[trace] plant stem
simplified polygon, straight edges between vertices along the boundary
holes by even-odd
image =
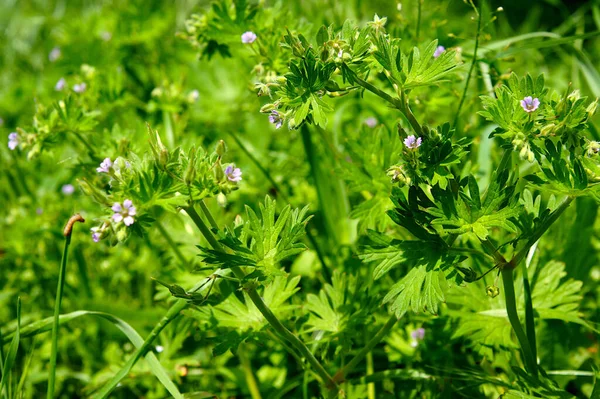
[[[525,312],[525,327],[526,333],[532,353],[533,358],[537,360],[537,348],[533,307],[530,284],[528,276],[528,268],[525,262],[523,265],[522,269],[523,277],[524,296]]]
[[[472,1],[470,1],[471,5],[476,13],[478,18],[476,35],[475,40],[475,44],[472,62],[468,73],[465,85],[453,123],[453,127],[456,127],[460,113],[466,97],[471,77],[474,69],[477,62],[477,53],[479,45],[480,31],[481,31],[482,15],[483,13],[479,12],[475,6]]]
[[[358,77],[354,77],[354,80],[361,86],[378,96],[387,101],[399,110],[407,119],[413,129],[419,136],[423,136],[423,132],[422,128],[408,107],[406,102],[398,98],[395,98],[366,81]]]
[[[286,340],[304,356],[329,389],[337,389],[337,385],[332,378],[302,341],[291,332],[281,323],[264,302],[258,293],[255,287],[247,287],[245,289],[249,297],[257,308],[277,333]],[[184,208],[188,214],[213,248],[213,249],[225,252],[221,245],[215,238],[202,219],[192,206]],[[241,280],[245,278],[244,272],[238,267],[232,267],[231,269],[235,276]]]
[[[523,353],[524,361],[527,371],[533,375],[537,380],[538,373],[536,360],[531,349],[529,342],[520,322],[517,311],[512,268],[502,268],[502,274],[507,314],[512,327],[515,332]]]
[[[203,200],[200,200],[199,203],[202,210],[210,224],[212,228],[218,230],[218,225],[212,214],[208,208]]]
[[[224,251],[221,245],[216,239],[208,227],[197,212],[192,204],[188,206],[183,208],[190,217],[195,224],[199,229],[202,234],[212,247],[217,250]]]
[[[68,252],[71,241],[72,228],[75,222],[83,222],[84,220],[81,216],[77,215],[71,217],[64,230],[65,242],[59,272],[56,294],[52,328],[51,345],[51,354],[50,358],[47,394],[47,399],[53,399],[54,395],[55,382],[56,378],[56,370],[58,346],[58,339],[59,319],[64,288],[67,261],[68,257]]]
[[[168,232],[160,222],[157,222],[156,225],[159,231],[165,240],[172,249],[176,256],[179,260],[184,268],[185,268],[185,266],[188,262],[185,258],[177,245],[172,238]]]
[[[488,253],[488,254],[492,256],[496,263],[500,268],[504,268],[507,264],[508,263],[504,257],[493,244],[489,239],[484,239],[486,240],[480,240],[483,247]]]
[[[373,361],[373,355],[372,351],[367,354],[366,358],[367,366],[367,371],[366,376],[368,376],[372,375],[374,370]],[[376,399],[375,383],[370,383],[367,385],[367,389],[368,399]]]
[[[329,390],[337,390],[337,384],[328,373],[304,343],[285,327],[276,317],[264,302],[258,293],[255,288],[251,288],[246,291],[248,295],[257,308],[270,324],[272,328],[291,344],[304,356],[324,382]],[[233,268],[234,273],[237,275],[236,271],[240,273],[239,277],[244,278],[243,272],[237,268]]]
[[[262,399],[258,385],[255,377],[253,373],[250,361],[246,355],[243,349],[238,351],[238,355],[245,377],[246,383],[252,399]]]
[[[512,268],[517,267],[520,262],[526,257],[530,249],[541,237],[569,206],[574,199],[574,197],[568,196],[540,226],[536,230],[532,235],[525,245],[511,260],[508,266]]]
[[[284,201],[289,203],[289,201],[283,190],[279,186],[268,171],[238,137],[233,132],[229,131],[229,133],[236,143],[242,150],[259,169],[269,181],[278,194]],[[325,261],[324,255],[316,239],[310,231],[311,230],[306,229],[306,235],[313,248],[314,249],[321,264],[324,276],[327,282],[331,282],[331,274],[328,268],[329,267]]]
[[[334,378],[334,382],[339,383],[345,380],[345,378],[363,359],[388,333],[392,329],[399,319],[394,315],[392,315],[385,324],[367,344],[367,345],[360,350],[346,365],[335,374]]]

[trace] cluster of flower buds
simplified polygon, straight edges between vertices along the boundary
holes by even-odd
[[[387,175],[391,178],[392,182],[400,183],[402,185],[410,185],[412,181],[406,170],[404,163],[399,165],[395,165],[391,167],[387,170]]]
[[[531,163],[535,160],[535,154],[531,150],[530,146],[525,136],[522,132],[518,132],[512,140],[512,144],[515,151],[519,151],[519,155],[522,160],[526,160]]]

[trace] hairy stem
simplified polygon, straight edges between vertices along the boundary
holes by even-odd
[[[168,232],[160,222],[157,222],[156,225],[159,231],[167,243],[172,249],[176,256],[179,260],[184,269],[188,262],[183,255],[181,251]]]
[[[212,214],[208,208],[203,200],[199,201],[200,206],[208,221],[212,228],[218,230],[218,225]]]
[[[482,13],[478,11],[471,0],[471,4],[478,18],[474,49],[473,58],[467,77],[465,85],[453,123],[453,126],[456,127],[460,113],[466,97],[471,77],[473,73],[475,66],[477,62],[477,53],[479,45],[479,41],[481,29],[482,17]]]
[[[255,287],[246,287],[245,290],[254,304],[276,332],[304,356],[308,362],[315,370],[329,389],[337,389],[337,384],[302,341],[286,328],[277,318],[264,302],[258,293]],[[184,208],[206,239],[215,250],[224,251],[223,247],[216,239],[210,230],[192,206]],[[230,268],[237,278],[243,280],[245,276],[244,272],[238,267]]]
[[[416,119],[412,112],[408,106],[407,101],[395,98],[366,81],[355,76],[354,79],[358,84],[374,94],[380,97],[388,102],[398,109],[406,118],[415,132],[420,136],[424,135],[423,134],[423,130],[421,126]]]
[[[529,342],[520,322],[517,311],[512,268],[504,268],[502,271],[502,276],[504,288],[506,308],[509,320],[513,329],[515,332],[523,353],[525,366],[528,372],[532,374],[536,379],[538,374],[536,358],[534,356]]]
[[[392,329],[399,319],[393,314],[386,323],[360,351],[341,369],[334,375],[334,381],[337,383],[344,381],[346,376],[358,365],[389,332]]]

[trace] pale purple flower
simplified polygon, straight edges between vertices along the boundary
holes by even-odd
[[[54,47],[49,54],[49,58],[48,56],[50,62],[54,62],[58,60],[59,59],[61,55],[61,51],[60,48],[56,47]]]
[[[62,186],[61,190],[64,195],[69,196],[73,194],[75,190],[74,186],[70,184],[66,184]]]
[[[39,207],[37,208],[36,209],[36,214],[41,215],[43,214],[43,209]]]
[[[235,168],[234,164],[230,165],[228,165],[225,170],[225,174],[229,180],[233,182],[237,182],[242,180],[242,172],[239,168]]]
[[[373,117],[369,117],[363,122],[370,128],[374,128],[377,126],[378,122],[379,121],[375,118]]]
[[[438,58],[444,51],[445,53],[445,47],[443,46],[438,46],[435,51],[433,55],[434,58]]]
[[[58,91],[62,91],[66,86],[66,82],[64,78],[62,78],[56,83],[55,88],[55,90]]]
[[[343,51],[344,50],[340,49],[337,55],[338,58],[342,58],[343,56]]]
[[[254,42],[257,38],[257,36],[254,32],[250,31],[247,31],[241,35],[241,39],[242,43],[246,44],[250,44]]]
[[[410,344],[413,348],[418,346],[418,342],[423,340],[425,335],[425,329],[422,327],[412,331],[411,334],[412,340]]]
[[[122,204],[118,203],[114,203],[111,209],[115,212],[112,217],[113,221],[117,223],[123,221],[126,226],[131,226],[134,222],[134,218],[132,217],[136,215],[136,209],[131,200],[125,199]]]
[[[532,98],[532,96],[528,96],[521,100],[520,103],[521,107],[523,108],[525,112],[529,113],[533,112],[539,108],[540,102],[538,98]]]
[[[92,232],[92,237],[93,241],[97,243],[100,241],[101,237],[101,233],[99,232],[99,228],[95,227],[90,229]]]
[[[8,148],[11,150],[15,150],[19,143],[19,138],[17,133],[15,132],[13,132],[8,135]]]
[[[79,84],[75,84],[73,87],[73,91],[75,91],[77,93],[82,93],[86,90],[87,86],[86,83],[83,83]]]
[[[105,158],[101,163],[99,167],[96,169],[98,173],[109,173],[109,169],[113,166],[113,164],[110,158]]]
[[[281,127],[283,123],[283,119],[277,110],[273,110],[269,116],[269,122],[275,125],[276,130],[277,129],[281,128]]]
[[[413,135],[411,135],[404,139],[404,144],[407,148],[411,149],[415,149],[419,147],[422,143],[422,139],[421,138],[417,138]]]
[[[411,337],[416,340],[423,340],[424,338],[425,333],[425,329],[421,327],[411,332]]]

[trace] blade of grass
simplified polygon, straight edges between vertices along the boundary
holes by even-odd
[[[8,391],[8,384],[9,374],[15,362],[17,353],[19,347],[20,341],[20,331],[21,309],[21,301],[20,296],[17,300],[17,328],[12,340],[3,365],[2,372],[2,377],[0,381],[0,393],[4,392],[5,386],[7,389],[7,397],[11,397]]]
[[[66,324],[83,316],[92,316],[104,319],[110,322],[121,331],[137,349],[144,347],[147,349],[151,343],[148,344],[133,327],[121,319],[108,313],[93,311],[81,310],[59,316],[59,325]],[[174,398],[181,398],[183,397],[176,386],[170,379],[167,372],[162,366],[153,352],[147,352],[144,356],[154,374],[170,393]],[[54,317],[48,317],[48,318],[37,321],[26,326],[19,330],[21,338],[25,338],[35,336],[51,330],[54,322]],[[13,341],[16,333],[12,333]],[[7,342],[10,336],[4,338]]]

